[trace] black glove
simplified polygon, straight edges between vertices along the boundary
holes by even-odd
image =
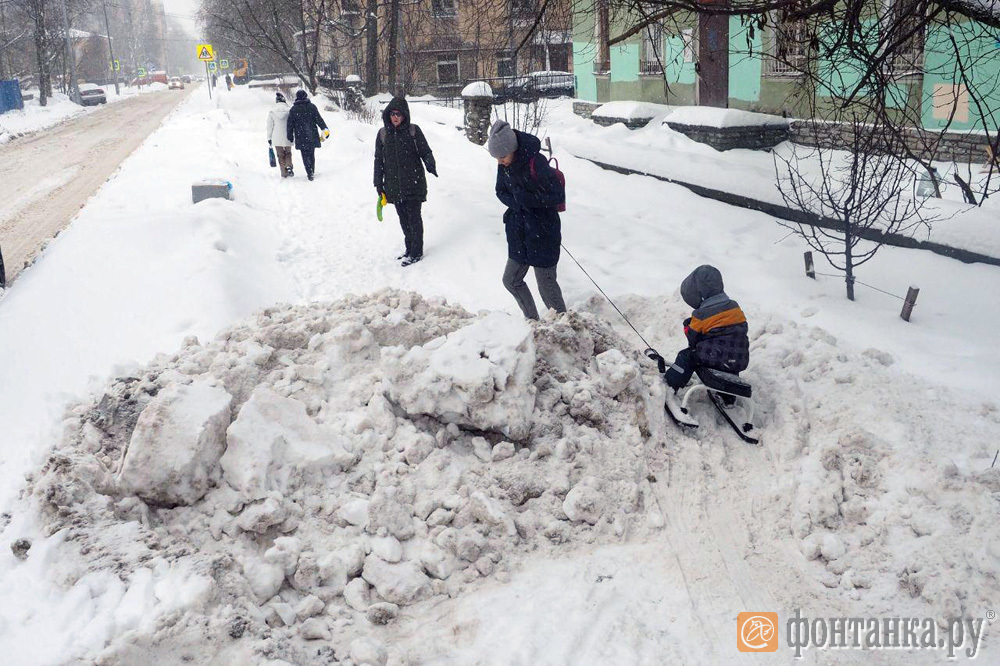
[[[646,356],[657,363],[658,369],[660,373],[666,373],[666,365],[665,361],[662,356],[658,354],[655,350],[651,348],[647,348],[644,352]]]

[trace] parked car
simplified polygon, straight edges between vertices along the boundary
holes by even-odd
[[[184,89],[185,87],[184,82],[178,77],[172,77],[169,82],[169,89]]]
[[[564,96],[573,96],[575,92],[575,81],[573,73],[557,71],[540,71],[512,79],[507,85],[495,92],[496,101],[502,103],[511,101],[524,103],[536,101],[540,98],[556,98]]]
[[[192,77],[189,75],[184,75],[180,78],[184,84],[188,84],[192,82]]]
[[[104,89],[95,84],[89,83],[79,84],[80,97],[82,106],[88,106],[102,104],[106,104],[107,101]]]

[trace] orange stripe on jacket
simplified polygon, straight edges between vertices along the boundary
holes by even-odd
[[[702,320],[692,317],[690,324],[690,328],[700,334],[705,334],[716,328],[733,325],[741,324],[747,322],[744,314],[739,307],[735,307]]]

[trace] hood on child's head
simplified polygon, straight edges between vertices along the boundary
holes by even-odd
[[[724,291],[723,279],[720,271],[712,265],[701,265],[683,280],[680,289],[683,300],[691,307],[695,309],[701,306],[703,301]]]

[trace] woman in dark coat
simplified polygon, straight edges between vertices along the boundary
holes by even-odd
[[[400,258],[404,267],[423,259],[423,226],[421,214],[421,207],[427,196],[427,186],[424,168],[433,175],[437,176],[434,156],[420,128],[411,122],[407,101],[398,97],[392,99],[382,113],[384,128],[379,130],[376,140],[374,164],[374,185],[380,197],[384,194],[388,203],[395,205],[405,240],[405,253]]]
[[[317,108],[308,98],[307,94],[303,89],[296,92],[296,99],[289,113],[287,123],[287,137],[289,141],[293,141],[296,149],[300,151],[307,176],[310,181],[314,180],[315,166],[315,149],[321,147],[321,141],[318,127],[323,130],[324,138],[329,137],[329,131]]]
[[[512,129],[505,121],[497,120],[491,128],[488,143],[489,152],[498,162],[496,193],[499,200],[507,206],[504,219],[508,251],[508,258],[503,278],[504,287],[513,295],[525,317],[536,320],[539,316],[531,293],[524,281],[529,267],[533,267],[540,295],[546,307],[561,312],[566,311],[556,271],[561,245],[561,224],[557,207],[565,202],[565,189],[545,157],[539,155],[541,144],[538,137]]]

